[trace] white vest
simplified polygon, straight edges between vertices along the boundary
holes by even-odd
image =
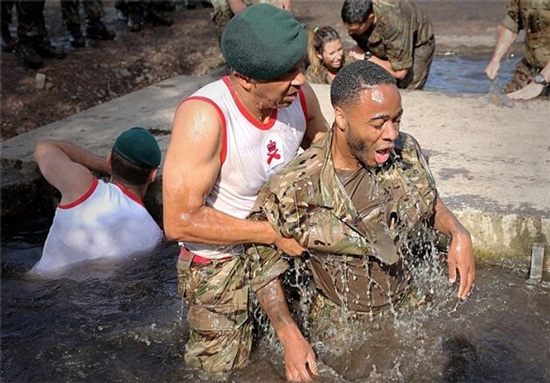
[[[268,122],[264,124],[257,122],[246,110],[237,97],[228,77],[224,78],[205,86],[184,101],[198,99],[209,103],[217,109],[224,128],[224,138],[220,160],[222,164],[220,172],[207,198],[206,205],[240,219],[246,218],[252,209],[262,186],[287,163],[296,156],[305,133],[308,119],[305,97],[301,89],[297,99],[288,107],[276,109]],[[186,247],[193,252],[206,258],[218,259],[242,252],[242,246],[211,246],[194,243],[185,243]]]
[[[58,205],[51,227],[44,246],[42,257],[38,263],[33,267],[32,272],[39,273],[45,273],[59,269],[78,262],[102,258],[120,258],[139,253],[144,253],[152,250],[159,244],[163,237],[162,231],[147,211],[140,200],[118,185],[95,179],[89,191],[77,201],[66,205]]]

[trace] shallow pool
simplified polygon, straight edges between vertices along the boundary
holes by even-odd
[[[177,294],[175,265],[177,250],[173,244],[164,246],[154,254],[121,262],[96,262],[75,267],[67,277],[51,281],[28,278],[25,273],[39,258],[48,223],[44,221],[41,229],[2,235],[2,311],[1,334],[2,380],[6,382],[180,382],[215,381],[211,377],[186,369],[182,359],[186,335],[185,308]],[[444,275],[439,275],[439,287],[432,304],[407,314],[366,323],[358,328],[333,328],[338,337],[314,344],[321,372],[320,382],[408,382],[413,383],[436,382],[550,382],[549,348],[550,340],[550,288],[528,284],[525,276],[493,268],[482,268],[478,273],[475,290],[467,303],[458,302],[454,297],[455,287],[448,284]],[[228,382],[250,383],[283,382],[282,352],[268,342],[263,342],[253,351],[251,365],[222,379]]]
[[[425,88],[427,90],[434,90],[453,93],[488,93],[490,88],[490,82],[483,71],[491,58],[487,56],[460,56],[449,56],[435,57],[432,63],[429,76]],[[511,56],[513,57],[504,58],[501,63],[501,68],[498,79],[499,83],[504,86],[515,72],[515,68],[520,58],[519,56]]]

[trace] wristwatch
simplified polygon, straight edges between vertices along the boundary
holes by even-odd
[[[374,54],[370,51],[366,51],[364,55],[364,60],[369,60],[373,55]]]
[[[546,82],[545,78],[539,73],[534,76],[533,81],[537,84],[544,85],[542,86],[547,86],[550,84],[547,80]]]

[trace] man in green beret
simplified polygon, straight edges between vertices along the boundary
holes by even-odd
[[[32,269],[33,273],[46,276],[58,275],[69,266],[76,263],[101,258],[117,259],[153,250],[163,239],[162,231],[146,209],[142,201],[150,183],[154,181],[161,161],[161,152],[156,140],[149,131],[137,127],[125,131],[119,135],[111,151],[106,158],[94,154],[69,142],[57,140],[42,140],[36,144],[34,155],[40,170],[46,180],[61,193],[61,199],[55,213],[54,219],[45,243],[41,259]],[[92,172],[104,173],[110,176],[110,183],[97,178]]]
[[[246,220],[261,187],[302,149],[319,138],[328,128],[313,90],[307,85],[303,71],[308,36],[302,26],[288,11],[266,4],[256,4],[239,13],[230,21],[221,38],[221,49],[231,71],[229,75],[205,86],[180,103],[176,109],[172,133],[163,173],[164,226],[167,239],[181,243],[178,266],[179,291],[187,304],[187,316],[190,334],[185,354],[186,365],[219,374],[243,366],[248,362],[252,339],[252,321],[250,301],[250,285],[261,285],[260,279],[273,271],[256,269],[260,262],[244,256],[243,243],[259,243],[277,247],[290,255],[300,255],[303,250],[296,241],[278,235],[269,223]],[[305,355],[310,361],[314,361],[313,351],[304,338],[285,338],[284,330],[280,337],[283,342],[287,367]]]

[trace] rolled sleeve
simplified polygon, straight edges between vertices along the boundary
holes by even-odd
[[[514,33],[518,33],[523,27],[520,15],[520,11],[519,0],[509,0],[507,7],[507,14],[502,22],[502,26]]]

